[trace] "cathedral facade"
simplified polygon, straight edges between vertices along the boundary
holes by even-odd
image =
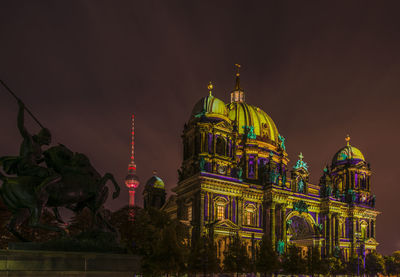
[[[378,244],[375,238],[376,217],[379,213],[375,208],[375,197],[371,192],[371,170],[361,151],[350,144],[350,138],[346,137],[346,144],[333,157],[331,165],[324,168],[318,185],[310,183],[308,166],[302,154],[298,154],[298,160],[291,169],[288,165],[289,160],[284,138],[269,115],[260,108],[245,102],[245,93],[240,84],[240,74],[237,70],[234,90],[230,94],[230,103],[225,103],[212,95],[212,84],[208,86],[208,94],[196,103],[182,133],[183,147],[183,161],[179,172],[179,183],[173,190],[177,194],[170,198],[164,206],[165,210],[191,226],[193,241],[204,235],[213,235],[217,246],[218,255],[222,256],[231,236],[237,234],[246,242],[250,255],[265,233],[269,237],[275,249],[282,254],[292,244],[302,248],[303,254],[313,247],[317,247],[322,256],[337,255],[342,254],[346,259],[375,249]]]

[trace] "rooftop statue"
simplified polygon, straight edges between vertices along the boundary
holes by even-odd
[[[57,226],[44,225],[40,223],[40,218],[44,208],[51,208],[59,222],[63,223],[58,211],[58,207],[65,207],[76,213],[87,207],[92,213],[96,228],[108,232],[115,232],[114,228],[104,219],[103,215],[99,212],[106,200],[108,195],[107,181],[111,181],[114,186],[113,198],[118,197],[120,189],[112,174],[107,173],[102,177],[91,164],[89,159],[83,154],[73,152],[63,145],[54,146],[43,152],[42,147],[51,143],[51,134],[49,130],[43,127],[37,135],[31,135],[27,130],[24,124],[24,112],[26,108],[22,102],[17,97],[19,106],[18,119],[18,128],[23,139],[19,156],[10,156],[0,157],[0,165],[5,174],[0,173],[0,179],[3,183],[0,190],[0,194],[5,204],[12,213],[12,217],[7,226],[10,232],[22,241],[26,241],[24,237],[17,231],[17,227],[27,220],[31,227],[57,231],[64,234],[64,229]]]

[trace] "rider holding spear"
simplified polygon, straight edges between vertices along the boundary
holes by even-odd
[[[4,82],[0,80],[0,83],[15,97],[18,102],[19,108],[17,124],[20,133],[23,139],[23,141],[20,147],[20,153],[19,157],[4,157],[0,158],[0,163],[2,163],[4,169],[7,174],[15,174],[19,176],[27,176],[38,177],[44,180],[34,189],[38,194],[47,185],[59,181],[61,177],[51,169],[40,165],[44,160],[42,149],[42,146],[51,144],[51,134],[49,130],[43,127],[40,123],[25,106],[23,102],[8,88]],[[31,135],[27,130],[24,123],[25,123],[24,117],[25,109],[42,128],[37,135]]]

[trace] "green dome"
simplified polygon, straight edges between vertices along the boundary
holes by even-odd
[[[349,145],[347,145],[339,150],[334,156],[332,160],[332,165],[346,161],[351,160],[358,160],[365,161],[365,160],[364,156],[360,150],[353,146]]]
[[[267,115],[264,111],[257,107],[247,104],[243,102],[233,102],[227,105],[228,111],[228,115],[229,119],[236,123],[238,130],[239,134],[244,134],[245,131],[243,127],[245,126],[250,127],[254,127],[254,134],[261,137],[265,136],[275,143],[278,143],[278,130],[276,126],[271,117]]]
[[[162,179],[157,176],[152,176],[146,183],[146,188],[152,187],[154,188],[165,189],[165,185]]]
[[[215,97],[210,93],[211,94],[205,97],[204,97],[197,102],[194,107],[191,114],[191,118],[200,117],[204,115],[208,117],[214,117],[221,118],[226,120],[228,112],[227,111],[226,104],[221,100]]]

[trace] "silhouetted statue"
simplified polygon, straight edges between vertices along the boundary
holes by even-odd
[[[31,136],[24,126],[24,104],[18,99],[19,106],[18,121],[18,128],[23,138],[19,156],[8,156],[0,158],[0,164],[6,174],[15,176],[6,176],[0,172],[0,178],[3,182],[0,190],[0,194],[4,202],[13,214],[11,219],[7,226],[10,232],[22,241],[26,240],[17,232],[16,228],[29,218],[29,226],[65,233],[61,227],[41,224],[40,218],[44,207],[52,208],[58,221],[63,222],[58,212],[58,207],[66,207],[76,213],[87,207],[92,211],[96,227],[104,231],[115,232],[114,228],[105,220],[99,211],[107,199],[108,191],[106,184],[108,180],[112,181],[115,189],[113,198],[118,197],[120,189],[113,176],[107,172],[103,177],[95,170],[86,156],[79,153],[74,153],[63,145],[54,146],[43,152],[42,146],[51,144],[51,135],[48,129],[44,128],[36,135]]]
[[[2,163],[4,171],[8,174],[22,176],[27,176],[40,178],[41,180],[40,184],[35,184],[35,190],[38,194],[47,184],[53,183],[60,180],[60,176],[54,172],[54,170],[42,166],[44,159],[42,150],[42,146],[51,144],[51,132],[46,128],[42,128],[37,135],[31,135],[27,130],[24,124],[24,115],[25,105],[18,99],[19,108],[17,125],[23,140],[20,147],[20,156],[8,156],[0,158],[0,163]]]

